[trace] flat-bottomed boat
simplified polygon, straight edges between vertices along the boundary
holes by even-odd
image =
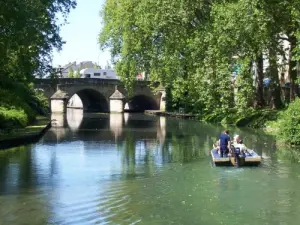
[[[235,158],[233,154],[229,154],[223,157],[220,156],[217,151],[214,147],[211,151],[212,160],[215,165],[218,166],[224,166],[228,165],[239,166],[256,166],[260,164],[261,162],[261,156],[258,155],[254,150],[250,150],[244,155],[240,155],[238,162],[235,162]]]

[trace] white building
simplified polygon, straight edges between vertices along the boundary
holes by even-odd
[[[91,61],[85,61],[77,63],[76,60],[75,62],[69,63],[66,65],[62,66],[61,73],[61,77],[66,78],[70,77],[69,76],[69,74],[72,70],[74,73],[78,73],[81,70],[87,68],[99,68],[101,67]]]
[[[119,78],[113,69],[101,69],[89,68],[85,68],[87,69],[82,69],[80,72],[80,77],[83,78],[94,78],[111,79],[119,79]]]

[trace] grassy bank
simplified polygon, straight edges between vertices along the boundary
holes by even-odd
[[[48,101],[42,94],[35,91],[32,85],[28,84],[18,83],[13,84],[8,82],[4,85],[0,86],[0,145],[1,143],[0,149],[5,148],[5,146],[14,146],[31,140],[38,136],[42,130],[46,127],[50,120],[49,119],[46,113],[48,105]]]
[[[0,131],[0,141],[18,137],[23,136],[32,135],[40,132],[49,122],[50,121],[49,117],[45,116],[37,116],[35,120],[29,125],[24,127],[25,128],[6,129]]]
[[[266,124],[266,131],[276,136],[278,140],[279,140],[284,143],[293,146],[300,146],[300,99],[296,98],[295,102],[290,103],[288,107],[284,110],[278,113],[278,117],[276,121],[268,121]]]
[[[46,98],[42,94],[35,91],[32,85],[18,84],[8,84],[7,86],[3,87],[0,86],[0,129],[1,133],[9,132],[14,129],[23,128],[34,122],[38,115],[43,115],[47,111],[48,103]]]
[[[223,119],[222,119],[221,123],[225,125],[234,125],[240,127],[248,127],[256,129],[261,128],[265,128],[270,121],[275,121],[279,118],[278,117],[280,111],[276,110],[268,109],[260,109],[256,110],[249,110],[249,111],[242,114],[234,113],[230,114]]]
[[[223,115],[219,115],[215,117],[210,117],[210,115],[205,116],[201,117],[206,121],[211,122],[217,122],[223,125],[234,125],[240,127],[248,127],[256,129],[261,128],[267,133],[271,135],[275,136],[279,143],[283,145],[300,146],[300,99],[296,98],[293,102],[289,104],[286,108],[281,110],[263,109],[259,109],[255,110],[250,108],[243,113],[239,113],[234,111],[234,110],[225,116]]]

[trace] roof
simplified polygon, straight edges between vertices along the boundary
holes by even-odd
[[[51,97],[50,99],[67,99],[68,97],[67,93],[60,90],[57,90]]]
[[[110,99],[124,99],[125,97],[120,91],[116,89],[114,93],[110,96]]]

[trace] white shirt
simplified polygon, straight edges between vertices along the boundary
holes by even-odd
[[[245,145],[243,144],[238,143],[234,145],[235,149],[239,148],[241,153],[242,152],[244,151],[244,153],[247,149]]]

